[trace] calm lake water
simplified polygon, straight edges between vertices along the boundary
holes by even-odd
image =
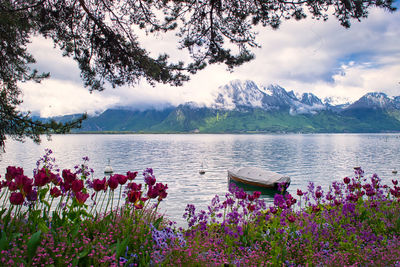
[[[168,198],[161,204],[162,211],[172,219],[183,225],[182,215],[187,203],[195,204],[197,208],[204,210],[216,194],[222,196],[228,191],[227,170],[235,167],[256,166],[291,176],[292,181],[288,191],[295,194],[297,188],[305,190],[310,181],[327,189],[332,181],[339,180],[346,176],[353,176],[353,167],[361,165],[367,176],[377,173],[386,184],[400,174],[400,134],[315,134],[259,135],[205,135],[201,134],[141,135],[95,135],[55,135],[50,142],[45,137],[39,146],[28,140],[24,143],[7,140],[6,145],[6,153],[0,154],[0,173],[3,178],[7,166],[14,165],[23,167],[26,175],[31,175],[37,161],[44,153],[45,148],[52,149],[58,165],[61,169],[72,168],[76,165],[82,163],[82,157],[89,156],[89,166],[95,170],[94,176],[102,179],[104,170],[109,158],[115,173],[125,173],[129,171],[142,171],[148,167],[152,167],[158,182],[168,183]],[[206,164],[206,174],[200,175],[198,171],[203,160]],[[262,195],[268,201],[272,201],[272,195]],[[392,170],[399,170],[399,174],[393,174]],[[143,181],[141,174],[137,179]]]

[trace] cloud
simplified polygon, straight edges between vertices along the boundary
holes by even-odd
[[[118,96],[105,96],[98,92],[91,93],[86,89],[76,83],[63,80],[50,79],[39,83],[30,82],[21,84],[24,102],[21,106],[21,111],[30,111],[37,113],[41,116],[46,117],[61,115],[72,114],[87,112],[88,114],[92,114],[98,111],[102,111],[119,103],[120,99]]]
[[[293,90],[298,93],[311,92],[322,98],[329,96],[345,97],[354,100],[371,91],[381,91],[391,95],[400,95],[400,13],[389,13],[379,9],[371,9],[369,17],[361,22],[353,22],[350,29],[343,28],[335,18],[331,17],[325,22],[308,19],[301,21],[287,21],[282,24],[280,29],[259,28],[258,42],[263,48],[254,50],[256,59],[236,69],[231,74],[224,65],[212,65],[201,71],[181,87],[174,87],[158,84],[154,88],[143,81],[136,86],[108,89],[103,92],[90,94],[82,85],[76,63],[69,58],[64,58],[58,50],[54,49],[49,41],[42,38],[36,38],[30,47],[38,62],[37,66],[42,70],[51,72],[52,78],[40,84],[29,83],[24,85],[24,108],[39,112],[43,115],[60,115],[64,113],[101,111],[108,107],[117,106],[145,107],[150,106],[159,107],[169,103],[175,105],[189,101],[204,103],[212,102],[212,94],[218,87],[236,79],[248,79],[264,85],[272,83],[279,84],[288,90]],[[176,36],[161,34],[154,39],[150,36],[140,36],[139,41],[155,55],[167,51],[175,61],[187,58],[187,53],[177,49]]]

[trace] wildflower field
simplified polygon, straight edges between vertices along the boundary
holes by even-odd
[[[378,176],[364,177],[362,169],[356,169],[354,177],[346,177],[340,182],[333,182],[325,193],[321,187],[310,183],[306,192],[298,190],[295,197],[284,191],[275,194],[273,205],[267,206],[258,191],[249,194],[233,185],[225,196],[215,196],[206,210],[197,211],[194,205],[188,204],[183,216],[189,224],[184,228],[178,228],[174,222],[169,221],[157,212],[159,205],[167,196],[168,185],[157,182],[152,169],[147,169],[140,174],[133,172],[112,175],[107,178],[94,178],[88,166],[88,159],[83,157],[83,162],[73,170],[58,170],[50,149],[38,162],[32,178],[27,177],[22,168],[9,165],[0,183],[0,252],[0,265],[13,266],[207,266],[400,266],[400,187],[396,179],[385,185]],[[135,182],[136,175],[143,175],[144,184]]]

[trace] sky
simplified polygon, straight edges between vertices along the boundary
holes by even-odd
[[[149,107],[161,108],[168,104],[176,105],[190,101],[205,104],[212,102],[214,94],[218,88],[236,79],[253,81],[260,85],[276,84],[300,94],[310,92],[322,99],[326,97],[334,97],[340,102],[356,100],[368,92],[383,92],[391,96],[400,96],[400,11],[390,13],[380,9],[371,9],[368,18],[361,21],[353,21],[350,29],[344,29],[332,15],[326,22],[314,20],[310,18],[302,21],[285,20],[277,31],[267,28],[258,28],[257,41],[261,48],[252,50],[256,56],[254,60],[239,67],[235,68],[233,72],[228,71],[224,65],[212,65],[192,76],[190,81],[179,87],[157,84],[153,87],[144,81],[134,86],[125,86],[98,92],[89,93],[88,89],[83,86],[77,65],[72,59],[63,57],[58,49],[54,48],[51,41],[35,36],[27,49],[33,54],[37,61],[36,67],[41,71],[50,72],[51,77],[39,84],[31,82],[21,84],[24,102],[19,109],[44,117],[81,113],[86,112],[90,114],[100,113],[108,108],[125,106],[134,109],[143,109]],[[186,54],[177,49],[178,45],[174,36],[167,34],[154,37],[139,35],[140,43],[155,56],[162,52],[167,52],[174,61],[180,59]]]

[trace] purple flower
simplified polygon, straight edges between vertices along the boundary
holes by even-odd
[[[32,190],[29,194],[26,195],[26,199],[31,202],[33,202],[37,200],[37,192],[36,190]]]
[[[286,202],[284,198],[281,194],[275,194],[274,199],[274,205],[279,207],[281,208],[285,208],[286,206]]]

